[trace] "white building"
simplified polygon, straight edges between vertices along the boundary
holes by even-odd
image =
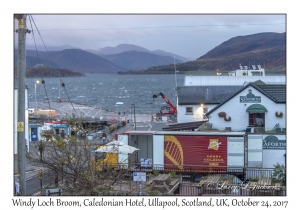
[[[200,87],[194,86],[178,87],[178,99],[177,103],[178,115],[178,123],[184,123],[196,121],[209,121],[214,129],[221,129],[230,128],[233,130],[245,130],[247,126],[252,126],[256,127],[260,126],[268,128],[272,128],[279,123],[280,128],[285,128],[286,124],[286,84],[266,84],[260,81],[254,83],[250,83],[244,86],[204,86]]]
[[[177,88],[177,92],[178,96],[177,101],[177,108],[178,112],[177,117],[177,123],[183,123],[197,121],[207,120],[205,114],[229,98],[238,91],[244,87],[251,82],[259,82],[262,84],[267,84],[279,85],[286,84],[286,76],[251,76],[241,77],[219,76],[185,76],[184,86]]]
[[[284,129],[285,133],[286,123],[286,85],[284,84],[278,85],[250,83],[240,90],[205,114],[208,118],[210,123],[212,124],[212,128],[223,129],[228,128],[234,130],[245,130],[248,126],[259,127],[263,127],[264,131],[271,130],[277,127]]]
[[[234,86],[188,86],[178,87],[177,90],[178,97],[177,100],[177,112],[178,110],[177,119],[178,123],[182,123],[196,121],[201,121],[206,119],[206,116],[204,114],[211,110],[222,102],[231,97],[233,93],[237,92],[239,90],[243,87],[242,85],[238,86]]]
[[[248,76],[242,77],[236,76],[238,77],[228,76],[192,76],[188,75],[190,76],[185,76],[184,82],[184,86],[222,86],[233,85],[242,86],[250,82],[254,82],[260,80],[264,82],[266,84],[286,84],[286,76]]]

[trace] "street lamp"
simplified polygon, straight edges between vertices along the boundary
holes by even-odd
[[[134,125],[136,131],[136,122],[135,109],[135,104],[132,104],[134,109]]]
[[[40,83],[39,82],[39,81],[38,79],[35,83],[35,107],[37,110],[37,106],[36,93],[36,84]]]

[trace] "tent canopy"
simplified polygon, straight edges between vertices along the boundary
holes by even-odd
[[[117,141],[113,141],[108,143],[102,147],[94,151],[97,152],[105,152],[112,153],[127,154],[131,154],[137,150],[139,150],[140,149],[127,145],[126,145],[122,142]]]
[[[249,106],[246,111],[250,113],[264,113],[269,111],[262,105],[260,104],[254,104],[250,106]]]

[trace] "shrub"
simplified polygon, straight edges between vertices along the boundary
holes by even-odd
[[[177,172],[171,172],[169,173],[172,178],[175,177],[176,173]]]
[[[110,133],[111,131],[112,133],[115,129],[115,126],[113,124],[109,126]]]
[[[282,164],[281,166],[278,162],[277,164],[273,166],[275,167],[273,174],[273,178],[274,178],[282,182],[283,185],[286,185],[286,169]]]

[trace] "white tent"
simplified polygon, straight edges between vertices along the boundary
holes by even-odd
[[[140,149],[127,145],[126,146],[123,142],[117,141],[112,141],[103,146],[103,147],[96,150],[94,151],[97,152],[105,152],[112,153],[127,154],[131,154],[137,150],[139,150]]]

